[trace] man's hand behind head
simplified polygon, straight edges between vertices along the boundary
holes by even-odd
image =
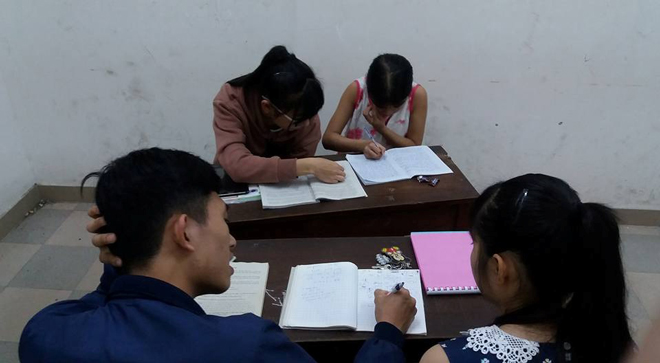
[[[100,249],[99,259],[102,263],[111,265],[118,268],[121,267],[122,263],[121,258],[115,256],[110,250],[108,246],[116,242],[116,235],[113,233],[100,233],[106,224],[105,220],[100,213],[99,208],[95,205],[88,210],[88,215],[93,219],[87,225],[87,231],[93,234],[92,239],[92,244]]]

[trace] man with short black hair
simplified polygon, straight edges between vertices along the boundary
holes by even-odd
[[[22,362],[264,362],[313,362],[312,358],[299,346],[291,342],[276,324],[251,314],[228,317],[208,316],[194,300],[198,295],[222,293],[228,289],[233,270],[229,264],[236,241],[231,235],[226,223],[227,207],[218,196],[219,179],[211,165],[190,153],[153,148],[133,152],[110,163],[99,172],[87,175],[99,177],[96,189],[96,202],[105,222],[104,233],[112,233],[116,241],[109,246],[114,258],[121,258],[122,264],[119,269],[106,265],[98,289],[80,299],[56,303],[44,309],[29,321],[21,336],[19,355]],[[404,333],[415,315],[415,300],[405,291],[391,295],[381,294],[376,297],[376,324],[374,337],[365,343],[358,356],[357,361],[404,361],[401,345]]]

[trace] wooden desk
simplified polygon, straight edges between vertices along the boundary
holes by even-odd
[[[409,237],[385,237],[353,238],[324,238],[239,241],[235,251],[237,261],[256,262],[270,262],[270,268],[267,288],[272,296],[282,298],[282,292],[286,290],[291,267],[302,264],[347,261],[353,262],[360,268],[371,268],[375,263],[375,255],[382,247],[399,246],[404,254],[412,258],[413,268],[417,267]],[[490,324],[497,315],[496,309],[480,295],[447,295],[443,296],[424,296],[428,336],[408,336],[404,348],[410,361],[417,361],[426,350],[441,340],[458,336],[460,331]],[[326,331],[284,330],[293,341],[300,343],[318,362],[350,362],[365,340],[370,337],[371,333],[343,331]],[[282,307],[273,305],[274,301],[266,295],[262,317],[278,322]]]
[[[229,225],[233,235],[237,240],[279,238],[389,236],[405,236],[414,231],[465,230],[468,225],[468,215],[470,207],[479,194],[474,188],[441,146],[431,147],[451,169],[454,173],[439,176],[439,184],[435,187],[419,183],[414,179],[364,187],[368,197],[341,201],[329,201],[316,204],[264,211],[260,202],[250,202],[232,205],[229,215]],[[333,160],[345,160],[345,155],[334,155],[326,158]]]

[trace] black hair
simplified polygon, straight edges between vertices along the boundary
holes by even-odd
[[[516,254],[523,266],[524,277],[531,287],[527,306],[497,318],[495,324],[551,324],[557,327],[556,338],[560,361],[585,362],[619,362],[631,342],[625,307],[626,291],[623,268],[620,252],[620,236],[616,217],[610,208],[598,203],[582,203],[577,194],[567,183],[557,178],[540,174],[527,174],[493,185],[486,189],[476,201],[471,216],[471,234],[482,246],[478,270],[482,270],[485,261],[494,254],[508,251]]]
[[[293,120],[300,122],[306,120],[317,114],[324,104],[324,96],[322,86],[311,68],[287,50],[284,46],[279,45],[272,48],[264,57],[260,64],[253,72],[229,81],[230,86],[242,87],[247,102],[258,104],[262,96],[267,98],[280,110],[285,113],[293,111]]]
[[[122,259],[121,273],[126,273],[137,267],[143,267],[159,251],[166,222],[176,213],[183,213],[199,223],[204,224],[207,219],[207,206],[212,192],[219,192],[220,182],[219,178],[210,164],[196,156],[183,151],[152,148],[134,151],[109,163],[101,171],[88,174],[81,183],[81,188],[90,177],[98,177],[95,195],[95,201],[107,224],[100,233],[115,233],[117,241],[109,246],[111,252]]]
[[[405,57],[395,54],[381,54],[373,60],[370,66],[366,77],[366,81],[369,97],[375,106],[383,108],[390,106],[397,107],[403,104],[410,93],[412,89],[413,75],[413,69],[410,63]]]

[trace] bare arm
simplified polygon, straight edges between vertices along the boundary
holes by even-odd
[[[356,140],[350,139],[341,135],[342,131],[353,115],[355,101],[357,97],[358,89],[356,82],[352,82],[346,89],[342,95],[339,103],[335,112],[331,118],[322,139],[323,146],[327,149],[342,152],[363,152],[365,148],[370,142],[369,140]]]
[[[427,114],[427,104],[428,102],[426,90],[420,85],[413,95],[413,108],[411,112],[408,130],[405,136],[399,135],[387,127],[384,123],[378,122],[371,123],[375,129],[387,140],[389,144],[398,147],[412,146],[421,145],[423,139]]]

